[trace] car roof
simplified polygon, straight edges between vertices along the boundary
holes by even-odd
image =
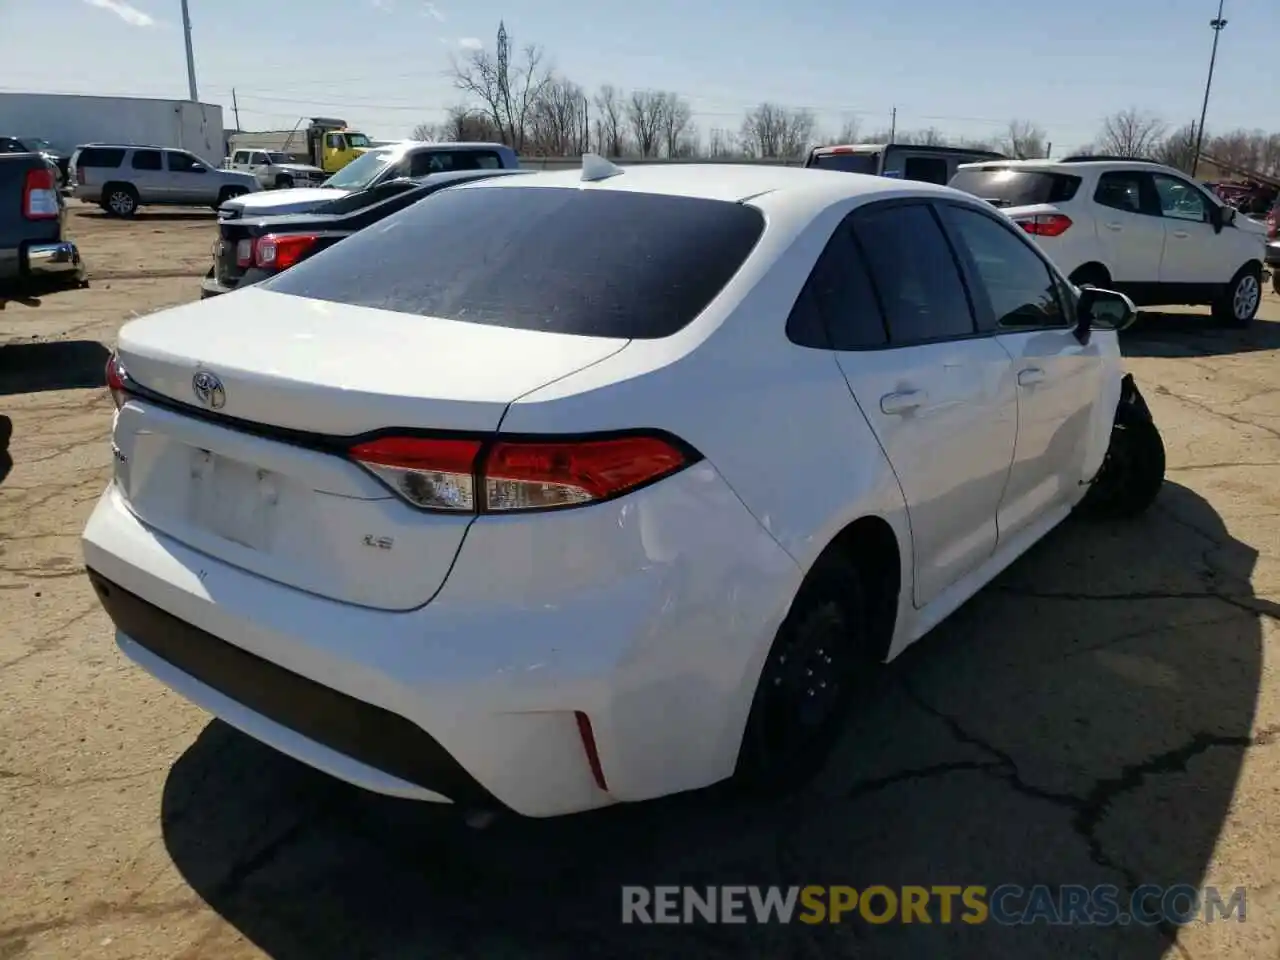
[[[538,187],[553,187],[624,191],[738,202],[753,200],[764,195],[771,195],[771,202],[795,202],[815,212],[836,201],[857,196],[938,196],[972,198],[950,188],[927,183],[815,168],[725,163],[675,163],[622,166],[621,172],[608,178],[584,182],[581,168],[533,173],[527,176],[510,177],[464,185],[458,189],[522,189]]]
[[[1147,171],[1171,172],[1181,177],[1187,176],[1182,172],[1155,161],[1136,158],[1131,159],[1081,160],[1054,160],[1042,158],[1038,159],[1010,160],[993,159],[958,165],[958,170],[969,170],[992,166],[1033,171],[1045,171],[1077,176],[1081,171],[1088,172],[1128,171],[1136,169]]]
[[[962,147],[938,145],[896,143],[866,143],[832,144],[814,147],[810,153],[821,156],[855,151],[879,151],[891,148],[919,152],[932,152],[944,155],[987,155],[997,158],[1004,157],[999,151],[978,147]]]

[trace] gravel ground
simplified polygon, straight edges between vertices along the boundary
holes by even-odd
[[[107,347],[128,318],[196,297],[215,231],[208,212],[145,213],[133,222],[108,221],[81,207],[72,224],[90,268],[90,287],[7,304],[0,317],[0,411],[13,427],[7,455],[0,455],[0,663],[0,958],[237,958],[690,957],[1274,958],[1280,955],[1280,630],[1280,301],[1269,295],[1260,321],[1247,333],[1221,333],[1196,311],[1147,315],[1125,339],[1127,356],[1167,440],[1170,479],[1152,513],[1121,525],[1065,524],[892,667],[880,692],[858,715],[831,766],[812,790],[781,805],[741,809],[704,794],[551,822],[500,821],[485,831],[468,830],[442,812],[359,793],[263,748],[187,704],[123,660],[81,569],[78,535],[109,474],[110,401],[101,381]],[[619,884],[880,884],[1185,883],[1247,888],[1247,920],[1164,929],[910,925],[622,927]]]

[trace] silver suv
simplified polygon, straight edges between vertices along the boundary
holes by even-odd
[[[90,144],[77,147],[70,161],[73,197],[100,205],[108,214],[130,218],[141,205],[206,206],[216,210],[227,199],[263,189],[254,175],[215,168],[188,151],[153,146]]]

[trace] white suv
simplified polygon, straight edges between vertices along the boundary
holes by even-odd
[[[987,204],[942,186],[827,171],[728,165],[615,166],[589,155],[584,170],[534,173],[451,187],[251,288],[126,323],[109,366],[115,471],[83,534],[85,563],[126,655],[185,696],[255,737],[334,775],[386,794],[547,816],[702,787],[737,773],[746,784],[786,787],[812,772],[882,660],[897,656],[1078,507],[1114,516],[1138,513],[1156,498],[1164,476],[1163,442],[1121,360],[1116,333],[1135,313],[1121,293],[1071,287],[1020,229]]]
[[[1230,326],[1247,326],[1259,309],[1266,229],[1241,215],[1176,169],[1146,161],[1080,158],[1061,161],[1037,160],[987,162],[961,165],[949,185],[991,202],[1021,225],[1077,285],[1093,285],[1125,292],[1139,305],[1191,304],[1212,306],[1214,317]]]

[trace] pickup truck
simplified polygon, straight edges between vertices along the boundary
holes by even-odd
[[[369,150],[328,178],[320,187],[273,191],[242,196],[222,203],[219,208],[219,217],[230,219],[314,211],[338,197],[372,188],[382,183],[401,178],[417,178],[440,173],[460,171],[519,169],[519,159],[514,150],[504,144],[455,142],[441,143],[406,141]]]
[[[224,168],[250,174],[256,177],[264,189],[290,189],[296,187],[319,186],[328,176],[319,167],[295,162],[287,153],[260,150],[238,149],[224,164]]]
[[[64,234],[66,212],[65,203],[58,187],[57,168],[40,153],[0,153],[0,285],[55,278],[79,281],[83,276],[83,267],[78,249]]]
[[[530,174],[530,170],[490,169],[442,173],[418,179],[402,178],[386,181],[368,190],[334,197],[318,209],[306,213],[219,219],[219,238],[213,249],[214,262],[202,284],[201,299],[235,291],[261,282],[330,247],[346,237],[430,196],[440,189],[502,176]]]

